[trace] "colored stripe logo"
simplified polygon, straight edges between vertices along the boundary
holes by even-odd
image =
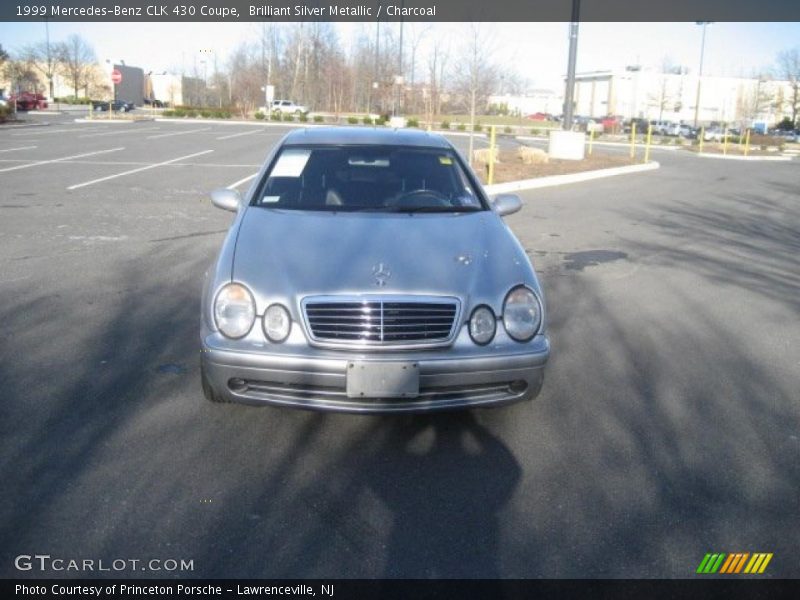
[[[763,574],[767,566],[773,557],[773,553],[707,553],[696,570],[697,574]]]

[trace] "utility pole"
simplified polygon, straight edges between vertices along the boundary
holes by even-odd
[[[398,75],[399,79],[396,83],[397,87],[397,96],[395,114],[399,113],[402,114],[402,106],[403,94],[402,92],[404,84],[403,71],[403,34],[404,20],[401,16],[400,23],[399,41],[398,70]],[[404,8],[405,1],[401,0],[401,9]]]
[[[702,26],[702,35],[700,60],[696,96],[696,100],[694,118],[694,127],[698,127],[701,93],[701,82],[703,73],[704,51],[706,31],[706,26],[713,22],[696,22],[696,24]]]
[[[569,37],[570,41],[569,48],[568,69],[564,103],[563,120],[563,129],[567,131],[571,131],[573,124],[573,119],[574,109],[573,105],[577,51],[578,33],[580,5],[580,0],[572,0],[572,10]]]

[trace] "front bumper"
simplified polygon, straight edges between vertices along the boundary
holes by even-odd
[[[550,347],[547,335],[538,335],[528,343],[520,344],[506,338],[485,347],[478,347],[468,339],[457,339],[454,345],[447,348],[398,352],[381,352],[337,351],[277,344],[245,344],[243,348],[215,333],[208,333],[202,340],[202,362],[205,378],[223,400],[251,404],[267,404],[316,410],[358,413],[407,413],[495,406],[534,398],[541,389]],[[419,366],[419,396],[412,398],[351,398],[347,396],[347,364],[352,360],[369,361],[415,361]]]

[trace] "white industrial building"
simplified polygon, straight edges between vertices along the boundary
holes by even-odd
[[[576,114],[596,118],[610,115],[690,123],[694,121],[697,102],[698,76],[685,73],[666,73],[630,67],[623,70],[577,73],[574,99]],[[789,82],[748,78],[703,76],[700,82],[700,102],[697,116],[700,123],[750,121],[763,121],[773,123],[792,113],[787,101],[792,96]]]
[[[525,116],[539,112],[544,113],[548,113],[556,115],[561,114],[563,105],[563,91],[559,93],[549,89],[534,89],[523,95],[500,94],[492,95],[488,99],[487,104],[490,106],[505,106],[508,110],[510,114],[517,114]]]

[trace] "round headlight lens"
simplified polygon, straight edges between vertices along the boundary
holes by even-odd
[[[288,337],[291,326],[291,321],[290,316],[286,308],[278,304],[273,304],[267,308],[264,315],[263,322],[264,333],[270,341],[278,343],[283,341]]]
[[[514,340],[522,342],[529,341],[537,332],[541,323],[541,306],[534,292],[525,287],[517,287],[510,292],[506,298],[503,309],[503,320],[506,331]]]
[[[251,292],[244,286],[237,283],[232,283],[223,287],[217,295],[214,305],[214,315],[216,324],[221,333],[229,338],[241,338],[248,334],[251,329],[255,319],[255,305]]]
[[[496,329],[496,320],[492,311],[486,306],[479,306],[473,312],[469,322],[469,332],[471,337],[474,342],[480,345],[488,344],[494,337]]]

